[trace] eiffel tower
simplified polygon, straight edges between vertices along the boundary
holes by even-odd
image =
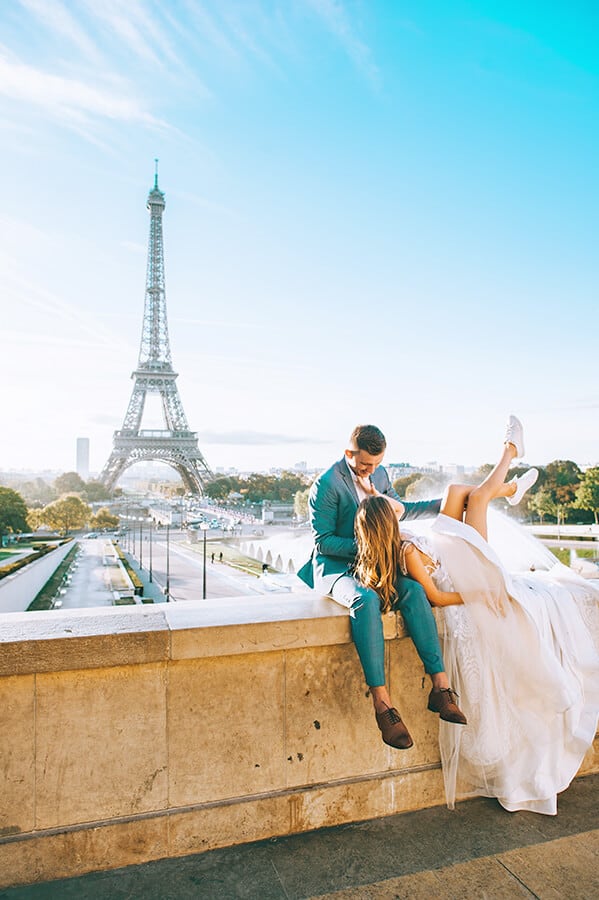
[[[173,370],[169,343],[166,310],[162,217],[165,206],[164,194],[158,188],[157,160],[154,183],[146,204],[150,212],[150,225],[144,315],[138,366],[132,374],[134,385],[122,428],[114,433],[112,452],[99,478],[107,488],[112,489],[123,472],[132,465],[141,461],[162,461],[178,471],[188,492],[202,494],[205,482],[213,475],[198,447],[197,433],[190,432],[176,384],[177,374]],[[142,430],[141,425],[147,393],[160,394],[165,429]]]

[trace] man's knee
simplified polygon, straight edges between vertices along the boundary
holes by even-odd
[[[350,613],[353,617],[357,614],[366,615],[374,611],[380,616],[380,600],[377,594],[371,589],[362,586],[350,576],[342,576],[333,586],[331,594],[334,598],[350,609]]]
[[[372,589],[364,588],[357,584],[353,602],[351,608],[354,614],[360,612],[365,613],[374,613],[380,617],[380,598]]]
[[[417,608],[425,605],[430,608],[424,589],[419,583],[412,579],[404,577],[397,583],[398,598],[395,605],[400,611],[404,608]]]

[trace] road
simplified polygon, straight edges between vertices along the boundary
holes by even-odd
[[[97,539],[83,540],[79,542],[80,552],[72,569],[72,579],[64,594],[60,599],[62,609],[68,609],[86,607],[111,606],[113,595],[110,584],[109,572],[103,562],[105,539]]]
[[[172,600],[178,601],[202,599],[203,587],[203,558],[201,544],[192,545],[198,549],[193,549],[185,541],[185,535],[180,532],[173,532],[169,539],[169,587]],[[208,550],[206,572],[206,592],[207,598],[238,596],[245,595],[251,592],[262,593],[258,586],[258,579],[222,564],[210,562],[210,550]],[[152,546],[152,581],[165,591],[166,583],[167,546],[165,533],[161,531],[158,535],[154,535]],[[150,560],[150,544],[148,536],[144,536],[143,547],[143,580],[148,579]],[[139,542],[136,546],[137,553],[133,563],[135,571],[139,572]]]
[[[56,608],[69,609],[87,607],[111,606],[113,601],[113,590],[121,585],[111,584],[111,575],[115,576],[116,570],[104,562],[106,544],[112,539],[103,537],[79,540],[80,553],[72,569],[72,577]],[[186,533],[174,530],[170,533],[168,550],[169,564],[169,592],[172,601],[201,600],[203,593],[203,550],[201,542],[190,546],[186,541]],[[206,598],[211,599],[223,597],[258,595],[270,592],[268,586],[255,577],[224,564],[210,561],[211,549],[208,543],[206,574]],[[166,587],[167,545],[165,530],[153,534],[151,558],[152,581],[149,585],[150,549],[149,535],[144,535],[141,571],[139,564],[139,541],[136,542],[136,554],[132,555],[132,547],[123,542],[122,548],[130,560],[134,570],[149,588],[145,593],[157,600],[164,596]]]

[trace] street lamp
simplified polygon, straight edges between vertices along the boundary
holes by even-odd
[[[170,602],[170,524],[167,524],[166,537],[166,573],[165,590],[166,602]]]
[[[139,517],[139,537],[140,559],[140,570],[143,569],[143,539],[142,541],[143,535],[143,517]]]
[[[206,544],[207,532],[209,528],[209,524],[205,522],[201,522],[199,526],[203,533],[203,590],[202,599],[206,599]]]
[[[152,553],[153,531],[153,521],[150,517],[150,533],[149,556],[149,581],[151,584],[153,580],[152,565]]]

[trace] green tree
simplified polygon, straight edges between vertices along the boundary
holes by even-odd
[[[0,487],[0,548],[3,544],[3,539],[5,534],[20,532],[28,531],[27,514],[27,507],[23,498],[18,492],[12,489],[4,487]]]
[[[43,522],[50,528],[66,534],[71,530],[81,528],[90,520],[91,509],[80,497],[73,495],[68,495],[53,502],[40,511]]]
[[[462,479],[465,483],[476,485],[480,484],[490,473],[494,466],[491,464],[483,464],[471,474],[464,475]]]
[[[112,530],[118,528],[119,522],[119,516],[111,514],[109,508],[103,507],[98,510],[98,512],[90,518],[90,527],[94,530],[98,531],[105,530]]]
[[[394,489],[400,497],[404,497],[408,488],[422,477],[420,473],[412,473],[412,474],[400,477],[394,480],[392,485]]]
[[[291,503],[297,491],[301,490],[306,487],[306,478],[291,472],[283,472],[280,476],[257,473],[253,473],[244,479],[234,476],[221,477],[209,483],[206,488],[207,495],[214,499],[222,501],[226,500],[231,493],[240,493],[248,502],[259,503],[264,500],[277,501]]]
[[[446,478],[439,474],[421,475],[418,479],[408,486],[405,495],[405,499],[409,501],[417,501],[437,497],[441,494],[447,482]]]
[[[307,521],[309,514],[309,508],[308,503],[310,490],[309,486],[303,490],[295,492],[294,501],[294,512],[297,519],[301,521]]]
[[[581,479],[582,473],[577,464],[570,460],[556,460],[545,467],[545,478],[543,486],[543,490],[549,493],[554,506],[557,523],[564,522],[568,511],[573,507],[576,500],[576,492]]]
[[[34,508],[28,509],[27,517],[28,531],[34,532],[45,524],[44,515],[44,509]]]
[[[546,515],[557,517],[557,508],[552,496],[551,492],[542,488],[529,497],[528,504],[529,510],[536,513],[539,517],[542,524]]]
[[[50,484],[40,477],[33,479],[33,480],[22,482],[16,486],[19,492],[28,505],[37,504],[47,504],[56,498],[56,492]]]
[[[86,485],[82,478],[75,472],[68,472],[58,476],[55,480],[54,485],[56,492],[59,496],[65,494],[83,493],[85,491]]]
[[[588,510],[593,513],[596,524],[599,524],[598,516],[599,512],[599,467],[593,467],[586,470],[582,476],[582,479],[576,491],[576,497],[573,506],[578,509]]]
[[[225,500],[231,492],[238,492],[243,493],[241,486],[244,483],[239,479],[227,476],[217,478],[207,484],[205,490],[208,497],[217,500]]]
[[[84,483],[84,492],[85,498],[89,503],[102,501],[111,499],[111,492],[106,488],[102,482],[92,479]]]

